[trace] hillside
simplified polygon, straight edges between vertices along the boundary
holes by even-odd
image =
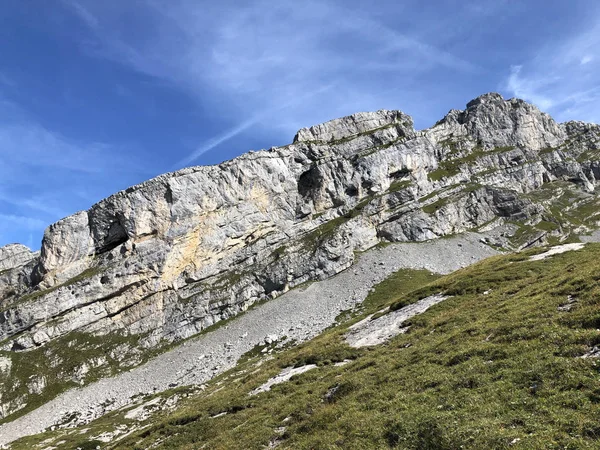
[[[239,365],[199,389],[179,389],[141,399],[133,406],[112,413],[80,429],[59,431],[18,441],[13,448],[87,448],[128,449],[153,448],[386,448],[598,448],[600,444],[599,374],[597,359],[599,353],[600,244],[588,244],[583,248],[533,261],[531,256],[548,250],[540,249],[494,257],[439,279],[425,271],[399,271],[382,283],[367,297],[362,314],[328,330],[310,342],[288,349],[277,350],[266,359],[260,347],[247,354]],[[344,340],[349,327],[367,314],[389,307],[394,311],[435,293],[449,296],[446,300],[402,324],[407,330],[384,345],[352,349]],[[315,367],[256,395],[249,395],[269,379],[289,367],[302,368]]]
[[[415,131],[411,117],[400,111],[363,112],[298,131],[291,145],[248,153],[219,165],[189,168],[163,175],[116,194],[83,211],[58,221],[46,230],[39,254],[17,244],[0,248],[0,445],[57,424],[82,425],[132,402],[138,397],[182,385],[199,385],[234,367],[239,357],[257,345],[270,341],[280,346],[303,343],[325,331],[344,310],[358,311],[370,288],[398,269],[426,269],[442,275],[497,253],[517,251],[533,247],[595,239],[600,217],[595,189],[600,175],[600,126],[578,122],[558,123],[534,106],[518,99],[505,100],[498,94],[485,94],[469,102],[464,110],[453,110],[429,129]],[[213,348],[201,362],[195,352],[210,342]],[[226,332],[234,323],[249,324],[236,335]],[[147,367],[158,368],[154,378],[143,373]]]

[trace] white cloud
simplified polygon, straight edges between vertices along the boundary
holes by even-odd
[[[0,214],[0,222],[9,222],[14,225],[21,227],[28,230],[33,230],[37,231],[42,230],[46,227],[47,223],[42,220],[32,217],[23,216],[10,214]]]
[[[266,117],[278,111],[300,103],[309,98],[323,93],[335,86],[332,84],[321,87],[312,92],[307,93],[295,99],[281,105],[276,106],[273,110],[264,111],[237,125],[221,134],[219,134],[200,146],[193,152],[181,161],[177,163],[177,166],[183,166],[188,165],[199,158],[201,155],[238,135],[247,129],[258,123]]]
[[[305,125],[363,109],[353,98],[372,97],[378,108],[384,106],[389,99],[380,94],[394,85],[393,76],[403,76],[405,81],[418,78],[423,72],[438,69],[463,72],[479,70],[474,64],[459,57],[434,42],[426,42],[414,35],[404,34],[387,26],[364,10],[356,12],[345,4],[330,0],[302,2],[302,6],[292,1],[270,2],[265,0],[229,5],[225,2],[207,4],[189,0],[178,0],[167,3],[148,0],[136,5],[135,11],[145,25],[136,34],[127,32],[122,25],[129,8],[127,2],[119,3],[119,8],[88,0],[68,0],[68,4],[95,37],[85,48],[88,53],[113,60],[142,73],[158,78],[197,97],[201,103],[213,105],[214,113],[238,123],[229,130],[219,132],[200,145],[184,162],[189,163],[205,152],[215,148],[251,126],[276,126],[284,104],[287,116]],[[330,84],[336,84],[338,92],[328,91],[324,99],[300,102],[300,98]],[[389,73],[378,83],[373,81],[374,71]]]
[[[32,249],[39,249],[39,245],[34,245],[33,234],[40,235],[42,231],[46,228],[48,222],[33,216],[5,213],[0,213],[0,246],[2,246],[15,241],[15,236],[28,236],[26,246]]]
[[[17,84],[13,79],[9,77],[5,74],[1,72],[0,73],[0,85],[3,85],[9,88],[15,88]]]
[[[548,81],[538,78],[534,79],[522,76],[522,66],[519,65],[511,67],[510,74],[507,81],[507,89],[518,97],[532,102],[542,109],[550,109],[554,104],[554,100],[539,93],[539,90],[548,85]]]
[[[2,148],[3,157],[15,163],[31,166],[51,167],[86,173],[99,173],[115,165],[111,149],[108,145],[100,143],[77,143],[71,142],[64,137],[37,124],[31,123],[0,124],[0,148]]]
[[[226,131],[225,132],[215,136],[206,142],[202,144],[193,152],[176,164],[177,167],[186,166],[197,160],[200,156],[236,136],[257,123],[260,117],[254,117],[241,123]]]
[[[56,205],[58,199],[51,192],[29,197],[15,196],[10,196],[4,193],[0,192],[0,201],[10,204],[15,207],[29,210],[36,213],[41,213],[53,217],[60,218],[65,216],[69,213],[62,208]]]
[[[594,55],[600,47],[600,25],[566,38],[558,36],[556,42],[549,42],[546,47],[537,49],[536,56],[526,63],[512,66],[504,86],[511,94],[532,102],[541,108],[551,113],[558,121],[579,120],[600,122],[600,109],[597,104],[600,99],[600,79],[597,75],[600,66]]]
[[[102,142],[92,142],[73,139],[45,127],[36,121],[18,105],[0,97],[0,185],[10,179],[23,183],[26,170],[39,172],[38,179],[42,179],[52,169],[63,173],[77,173],[83,175],[95,175],[113,172],[131,171],[133,167],[136,172],[148,172],[145,161],[132,161],[130,156],[120,146]]]
[[[95,16],[90,13],[85,7],[74,0],[62,0],[64,4],[72,9],[74,13],[78,15],[81,20],[88,26],[93,29],[98,29],[100,24],[99,23]]]

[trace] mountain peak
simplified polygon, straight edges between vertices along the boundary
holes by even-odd
[[[496,103],[505,101],[502,95],[498,93],[493,92],[489,92],[479,96],[467,103],[467,109],[475,107],[481,104]]]
[[[565,140],[566,136],[564,129],[549,115],[541,111],[534,105],[518,98],[504,99],[499,93],[487,93],[476,98],[467,103],[465,110],[452,110],[431,129],[443,139],[453,136],[463,136],[468,137],[475,141],[477,145],[486,148],[508,147],[508,146],[529,148],[535,150],[557,146]]]

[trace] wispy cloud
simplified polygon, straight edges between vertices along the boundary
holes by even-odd
[[[28,122],[24,123],[7,123],[0,125],[0,146],[3,150],[4,156],[14,163],[31,166],[50,167],[86,173],[101,173],[109,169],[118,169],[120,157],[114,154],[109,145],[101,143],[80,143],[71,141],[57,133],[49,130],[36,123]]]
[[[600,100],[600,80],[597,76],[600,64],[595,56],[600,45],[600,24],[589,29],[582,27],[583,31],[565,39],[564,36],[558,36],[557,41],[548,43],[546,47],[537,49],[536,55],[531,61],[511,67],[504,86],[507,91],[516,96],[532,102],[552,114],[559,120],[577,119],[596,122],[600,121],[600,110],[597,105]],[[600,15],[598,13],[596,23],[600,23]]]
[[[0,213],[0,246],[17,241],[18,240],[11,237],[16,236],[27,236],[26,245],[32,249],[39,249],[39,243],[36,244],[33,239],[33,233],[39,237],[48,224],[43,220],[33,216]],[[13,231],[17,229],[17,234]]]
[[[0,214],[0,221],[7,222],[20,226],[28,230],[37,230],[35,231],[43,230],[47,225],[44,221],[36,218],[16,215],[10,214]]]
[[[322,87],[283,104],[277,106],[273,109],[267,110],[255,115],[223,133],[213,137],[199,147],[184,159],[177,163],[177,166],[185,166],[197,160],[201,155],[238,135],[247,129],[258,123],[266,117],[270,116],[276,112],[298,104],[310,98],[323,93],[335,86],[331,84]]]
[[[6,87],[12,88],[16,87],[17,84],[13,79],[9,77],[5,74],[1,72],[0,73],[0,85],[4,85]]]
[[[89,29],[93,42],[87,42],[84,50],[90,54],[112,60],[163,81],[196,97],[204,106],[211,105],[215,115],[238,123],[204,142],[180,163],[188,164],[253,126],[277,128],[284,104],[287,122],[300,122],[305,125],[360,110],[385,107],[390,100],[380,93],[388,90],[393,83],[391,76],[401,75],[407,79],[415,79],[425,72],[438,69],[459,72],[472,72],[478,70],[477,66],[435,42],[435,33],[427,42],[415,33],[401,32],[387,25],[378,17],[334,0],[306,1],[300,8],[297,2],[283,1],[274,3],[262,0],[245,3],[222,2],[202,5],[192,0],[176,0],[167,4],[149,0],[136,5],[135,12],[144,19],[145,29],[137,34],[126,32],[123,19],[131,12],[125,2],[120,8],[88,0],[63,0]],[[331,83],[337,85],[337,92],[330,90],[319,98],[305,95]],[[388,73],[387,77],[374,82],[373,72]],[[354,99],[372,97],[371,104],[357,103]],[[297,130],[287,130],[290,135]]]
[[[15,196],[10,196],[0,191],[0,201],[22,209],[26,209],[38,214],[41,213],[53,217],[60,218],[68,215],[69,211],[67,211],[63,208],[57,205],[57,198],[50,193],[29,197],[24,197],[19,195]]]
[[[199,146],[195,151],[190,154],[185,158],[177,163],[176,167],[186,166],[197,160],[203,154],[217,147],[221,144],[228,141],[257,123],[262,118],[259,116],[255,116],[241,123],[226,131],[211,138],[207,141]]]
[[[555,100],[552,99],[541,94],[552,81],[545,78],[534,78],[523,76],[522,71],[523,67],[520,65],[515,65],[510,68],[510,74],[507,80],[506,88],[516,96],[525,99],[534,103],[542,109],[548,109],[555,105]]]
[[[74,0],[62,0],[62,3],[73,10],[74,13],[78,15],[81,20],[88,26],[92,29],[97,30],[100,26],[99,22],[96,17],[92,14],[81,4]]]

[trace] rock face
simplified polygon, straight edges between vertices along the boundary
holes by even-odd
[[[407,127],[413,127],[413,122],[411,117],[399,111],[380,110],[376,112],[367,112],[359,113],[339,119],[335,119],[312,127],[299,130],[294,139],[294,143],[301,142],[309,142],[313,141],[324,142],[336,141],[342,139],[348,139],[364,133],[371,133],[375,130],[393,125],[395,123],[400,123]]]
[[[240,313],[259,300],[271,298],[309,280],[329,277],[352,265],[356,253],[383,241],[422,241],[477,228],[513,221],[521,231],[514,236],[500,236],[497,245],[521,246],[594,228],[594,215],[581,216],[596,199],[593,192],[600,173],[600,126],[575,122],[559,124],[533,106],[517,99],[505,100],[498,94],[486,94],[468,103],[466,111],[454,110],[430,129],[415,132],[411,118],[398,110],[357,114],[298,131],[292,145],[247,154],[216,166],[188,168],[161,176],[118,193],[81,212],[57,222],[46,230],[39,256],[16,244],[0,249],[0,343],[5,355],[47,346],[72,332],[109,336],[117,333],[140,336],[146,348],[194,335],[214,323]],[[43,390],[47,384],[39,382],[34,390]]]
[[[557,146],[564,142],[567,135],[562,127],[558,124],[548,115],[539,111],[536,107],[519,99],[504,100],[500,94],[490,93],[481,96],[468,103],[465,111],[451,111],[442,121],[438,122],[436,132],[447,130],[456,137],[463,136],[472,139],[478,144],[487,149],[508,146],[522,147],[532,150],[538,150]]]
[[[31,278],[32,273],[37,263],[39,252],[33,252],[25,246],[20,244],[10,244],[0,248],[0,308],[1,310],[6,298],[16,297],[25,292],[33,285]]]
[[[22,266],[33,259],[36,255],[30,249],[23,245],[19,244],[10,244],[0,248],[0,271],[4,271]]]

